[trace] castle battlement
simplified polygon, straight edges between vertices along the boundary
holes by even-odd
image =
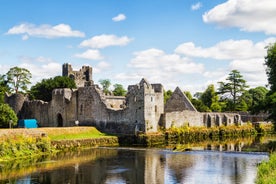
[[[37,119],[40,125],[45,127],[66,126],[75,126],[75,122],[78,121],[80,125],[96,126],[101,131],[110,133],[133,134],[137,132],[142,132],[146,133],[157,132],[159,128],[163,128],[180,127],[185,125],[194,126],[204,126],[208,127],[224,125],[236,124],[240,122],[240,117],[238,114],[216,113],[201,113],[197,111],[190,101],[185,95],[180,88],[177,87],[168,101],[164,104],[163,88],[162,84],[152,84],[143,78],[138,84],[128,86],[128,91],[125,97],[106,96],[98,85],[93,84],[92,75],[92,67],[84,66],[78,71],[73,71],[72,66],[68,63],[63,65],[62,72],[63,76],[68,76],[76,81],[78,88],[73,90],[66,88],[53,90],[52,95],[52,99],[49,103],[25,101],[20,111],[20,118],[33,118]]]

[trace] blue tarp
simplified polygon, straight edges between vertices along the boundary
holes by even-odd
[[[38,127],[37,120],[35,119],[21,119],[20,121],[19,119],[18,126],[20,128],[36,128]]]

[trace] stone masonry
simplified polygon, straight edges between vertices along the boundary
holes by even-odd
[[[78,89],[55,89],[52,93],[52,99],[49,103],[38,100],[29,101],[27,99],[16,107],[22,107],[18,112],[20,119],[25,119],[34,118],[38,120],[40,126],[47,127],[61,127],[66,126],[85,125],[94,126],[104,132],[122,134],[134,134],[138,132],[148,133],[157,132],[159,128],[165,128],[187,126],[204,126],[208,127],[235,124],[241,123],[239,114],[217,113],[199,113],[182,91],[177,87],[168,101],[164,106],[163,87],[161,84],[150,84],[146,79],[142,79],[137,85],[129,85],[127,95],[124,97],[106,96],[98,85],[94,84],[92,78],[92,68],[87,66],[82,67],[81,71],[73,71],[70,64],[63,64],[63,75],[75,79]]]

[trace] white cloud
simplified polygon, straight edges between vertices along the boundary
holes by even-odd
[[[102,60],[103,58],[103,57],[100,52],[99,50],[89,49],[88,50],[80,54],[75,54],[74,56],[78,58],[86,59],[91,60]]]
[[[194,62],[189,59],[176,54],[168,54],[161,50],[153,48],[141,51],[134,53],[134,57],[128,65],[130,71],[124,73],[120,73],[114,77],[115,79],[124,81],[128,81],[129,84],[134,83],[134,84],[142,78],[146,78],[152,83],[160,83],[164,84],[168,88],[174,88],[179,85],[184,83],[186,81],[187,83],[187,76],[200,76],[204,72],[204,68],[203,64],[198,64]]]
[[[108,63],[104,61],[99,62],[96,66],[93,67],[93,73],[100,73],[109,69],[110,69],[111,65]]]
[[[220,62],[220,60],[230,62],[225,67],[220,69],[214,66],[214,71],[211,70],[204,72],[204,76],[210,80],[211,79],[214,83],[225,80],[230,71],[235,69],[241,72],[250,87],[263,86],[267,84],[267,78],[265,70],[264,59],[266,52],[265,47],[271,43],[275,43],[276,38],[267,38],[269,39],[255,43],[250,40],[229,40],[223,41],[218,43],[213,46],[205,48],[198,46],[191,42],[184,43],[178,46],[175,50],[176,53],[186,55],[184,56],[199,58],[212,59],[208,62]],[[216,63],[213,64],[216,65]],[[212,64],[209,65],[212,66]]]
[[[70,26],[65,24],[60,24],[53,26],[45,24],[37,26],[37,25],[32,24],[28,23],[24,23],[10,28],[6,34],[11,35],[23,35],[22,38],[23,40],[27,40],[30,36],[37,37],[46,38],[50,38],[69,37],[84,37],[85,35],[84,33],[76,30],[72,30]]]
[[[266,51],[265,47],[270,43],[272,43],[275,38],[270,38],[266,40],[255,44],[250,40],[230,40],[222,41],[211,47],[205,48],[203,48],[199,46],[195,46],[195,44],[191,42],[187,42],[182,44],[178,46],[175,50],[176,53],[183,54],[186,56],[193,57],[210,58],[220,60],[246,59],[264,57]]]
[[[115,22],[117,22],[122,21],[126,19],[126,16],[123,14],[119,14],[111,19]]]
[[[132,41],[132,39],[131,39],[126,36],[118,37],[115,35],[109,35],[103,34],[101,35],[95,36],[87,40],[85,40],[82,42],[80,44],[81,47],[100,48],[103,48],[111,46],[124,46],[128,44],[128,43]]]
[[[41,57],[33,57],[21,56],[20,58],[19,56],[19,61],[22,63],[17,66],[28,69],[32,75],[32,77],[31,81],[33,85],[42,80],[42,79],[46,79],[51,78],[56,76],[61,75],[62,71],[62,65],[50,58]]]
[[[191,8],[191,10],[196,11],[194,10],[198,10],[202,7],[202,3],[201,2],[197,2],[197,3],[192,5]]]
[[[276,4],[274,0],[229,0],[226,2],[218,5],[204,14],[203,19],[205,23],[214,23],[220,26],[225,27],[237,27],[244,31],[251,32],[264,32],[267,34],[276,34]]]

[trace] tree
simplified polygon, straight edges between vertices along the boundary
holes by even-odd
[[[111,86],[111,83],[109,79],[100,79],[99,82],[101,85],[103,89],[103,91],[105,94],[106,95],[110,93],[109,87]]]
[[[253,88],[248,91],[248,92],[251,96],[252,100],[251,105],[249,108],[252,114],[255,114],[265,110],[266,97],[269,91],[267,88],[260,86],[259,87]]]
[[[210,85],[209,85],[205,91],[201,94],[200,99],[203,103],[206,106],[213,111],[217,112],[221,111],[221,108],[219,102],[219,97],[216,92],[215,89],[214,85],[212,84]]]
[[[236,107],[236,106],[238,99],[241,95],[249,86],[246,85],[246,80],[244,80],[242,75],[241,75],[239,71],[233,69],[226,80],[230,82],[218,82],[220,86],[217,92],[227,98],[233,102],[233,107],[230,107],[229,111],[230,110],[237,110]]]
[[[266,73],[268,77],[268,81],[270,89],[269,93],[268,91],[266,102],[267,100],[267,109],[270,114],[270,118],[276,125],[276,41],[275,43],[268,46],[267,49],[267,54],[265,57],[265,64],[267,68],[266,69]],[[276,126],[274,126],[275,128],[276,130]]]
[[[17,123],[18,119],[15,113],[9,105],[4,103],[0,103],[0,127],[3,128],[8,128],[11,122],[12,127],[13,125],[14,127]]]
[[[9,86],[7,84],[7,80],[5,79],[5,75],[1,75],[0,73],[0,103],[4,103],[4,97],[6,92],[9,92]]]
[[[10,87],[12,92],[19,93],[17,92],[21,92],[26,93],[28,90],[28,85],[31,84],[30,80],[32,76],[28,69],[17,67],[12,67],[14,68],[10,68],[6,75],[7,77],[7,83]]]
[[[57,77],[47,79],[43,79],[42,81],[31,87],[30,94],[31,98],[36,99],[37,99],[49,102],[52,98],[52,93],[53,89],[62,88],[76,88],[76,85],[74,80],[66,76],[55,76]]]
[[[119,84],[115,84],[113,85],[114,89],[113,91],[112,91],[114,96],[125,96],[126,95],[126,91],[123,87],[123,85]]]
[[[276,92],[276,41],[275,43],[268,46],[267,49],[267,55],[265,57],[265,64],[267,68],[266,69],[266,73],[268,77],[268,82],[270,87],[271,93],[272,93]]]
[[[164,101],[165,105],[167,101],[170,97],[171,98],[173,92],[171,90],[165,91],[165,89],[163,93],[164,97]]]
[[[185,91],[183,92],[187,98],[191,101],[193,97],[192,98],[192,94],[188,91]]]

